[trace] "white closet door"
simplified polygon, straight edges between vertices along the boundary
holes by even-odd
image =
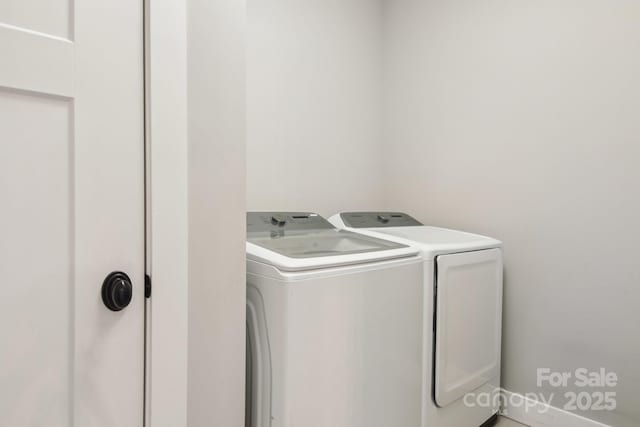
[[[480,387],[498,374],[500,367],[502,299],[502,258],[500,249],[485,250],[438,256],[436,260],[437,268],[436,287],[435,384],[435,399],[438,406],[443,407],[461,398],[468,392]]]
[[[143,416],[144,274],[143,89],[143,60],[142,1],[122,0],[1,0],[0,9],[0,276],[0,426],[23,427],[141,427]],[[125,272],[132,281],[132,301],[121,311],[111,311],[102,303],[101,288],[106,275],[115,270]],[[126,300],[125,281],[120,281],[119,299]]]

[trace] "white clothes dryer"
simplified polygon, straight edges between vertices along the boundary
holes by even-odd
[[[502,315],[503,268],[501,242],[489,237],[437,227],[425,226],[411,216],[401,212],[343,212],[333,216],[328,220],[339,228],[353,231],[372,237],[387,239],[419,249],[424,262],[423,395],[423,427],[474,427],[493,424],[499,409]]]

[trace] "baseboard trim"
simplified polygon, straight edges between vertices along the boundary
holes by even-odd
[[[571,412],[566,411],[532,399],[519,394],[503,390],[504,399],[503,406],[500,411],[502,415],[513,420],[531,427],[611,427],[606,425]],[[509,402],[526,402],[526,404],[512,405]]]
[[[496,425],[498,420],[499,414],[500,413],[494,413],[493,415],[482,424],[478,427],[492,427]]]

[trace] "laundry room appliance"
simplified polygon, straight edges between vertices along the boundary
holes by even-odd
[[[503,282],[501,242],[492,238],[464,232],[424,225],[409,215],[399,212],[343,212],[333,216],[328,220],[339,228],[353,231],[372,237],[388,239],[420,249],[424,264],[424,298],[423,377],[423,427],[475,427],[492,423],[495,419],[499,407],[501,343],[502,293]]]
[[[246,425],[252,427],[358,427],[421,426],[421,414],[423,310],[422,261],[416,249],[404,244],[337,229],[321,216],[313,213],[267,212],[247,213],[247,400]]]

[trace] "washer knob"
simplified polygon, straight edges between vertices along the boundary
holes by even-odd
[[[378,221],[379,221],[386,224],[387,223],[389,222],[389,217],[385,215],[379,214],[381,215],[377,215],[377,217]]]

